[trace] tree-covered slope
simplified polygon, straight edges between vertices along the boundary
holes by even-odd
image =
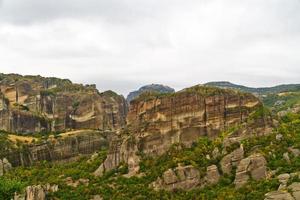
[[[7,173],[0,180],[0,186],[5,184],[5,187],[0,187],[0,194],[2,197],[12,196],[14,191],[22,191],[26,185],[47,184],[45,183],[58,184],[59,188],[57,192],[50,194],[49,197],[59,199],[90,199],[95,195],[99,195],[104,199],[237,199],[264,199],[265,193],[275,190],[279,187],[280,183],[276,177],[280,174],[285,173],[298,172],[300,168],[300,158],[290,153],[289,148],[300,149],[300,114],[289,114],[280,119],[278,127],[269,135],[249,138],[241,141],[245,152],[245,157],[255,153],[260,153],[266,158],[267,164],[267,170],[271,172],[267,179],[259,180],[250,180],[243,186],[237,189],[234,184],[236,167],[234,167],[231,175],[222,174],[221,169],[220,162],[226,154],[221,154],[213,159],[212,151],[217,147],[222,152],[226,151],[228,153],[240,147],[236,144],[224,147],[224,139],[228,136],[236,131],[236,129],[232,129],[225,132],[219,137],[213,140],[204,137],[195,142],[191,148],[185,148],[179,144],[175,145],[166,153],[158,157],[149,157],[142,155],[142,160],[140,164],[141,170],[140,176],[128,177],[124,176],[127,172],[127,164],[121,164],[119,168],[109,172],[101,177],[97,177],[93,176],[93,172],[105,157],[106,151],[101,152],[92,160],[84,157],[70,164],[62,164],[42,162],[30,167],[18,167]],[[180,163],[187,165],[192,165],[200,171],[200,174],[204,174],[206,167],[213,164],[217,165],[221,173],[221,177],[218,183],[214,185],[196,188],[187,191],[178,189],[173,191],[167,191],[163,190],[157,191],[148,186],[159,177],[162,176],[165,171],[176,167]],[[90,180],[88,184],[79,183],[77,187],[70,186],[66,180],[70,176],[74,182],[79,180],[86,179]],[[289,162],[285,159],[284,153],[289,153]],[[296,177],[289,182],[299,181]]]

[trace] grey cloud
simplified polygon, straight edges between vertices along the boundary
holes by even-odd
[[[111,89],[124,94],[145,84],[154,83],[162,83],[178,89],[196,84],[214,80],[227,80],[252,86],[264,86],[288,82],[299,82],[300,78],[300,0],[294,0],[193,0],[153,0],[149,1],[135,0],[51,0],[47,1],[35,0],[0,0],[0,71],[28,74],[40,74],[46,76],[57,76],[85,83],[97,83],[99,90],[106,90]]]
[[[135,21],[141,18],[150,17],[155,17],[157,13],[162,10],[177,4],[180,0],[173,0],[171,5],[169,1],[163,0],[154,0],[150,1],[130,0],[123,1],[117,0],[53,0],[49,1],[31,0],[4,0],[0,9],[0,16],[2,20],[20,24],[29,24],[35,22],[43,22],[63,18],[99,17],[111,22],[116,22],[121,23]]]

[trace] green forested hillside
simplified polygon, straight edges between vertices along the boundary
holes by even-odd
[[[214,140],[210,140],[206,138],[201,138],[194,144],[192,148],[184,148],[179,145],[175,145],[165,154],[157,158],[144,157],[140,165],[143,176],[127,178],[123,176],[127,171],[127,165],[122,165],[116,170],[106,173],[103,177],[99,178],[92,175],[94,171],[105,158],[106,152],[104,151],[100,152],[96,159],[87,163],[88,158],[84,157],[75,162],[67,164],[58,164],[45,162],[39,163],[32,167],[18,167],[6,174],[0,180],[0,198],[3,199],[13,195],[14,191],[22,191],[25,185],[44,184],[48,183],[59,185],[59,191],[50,195],[51,197],[61,199],[89,199],[94,195],[99,194],[105,199],[234,199],[238,200],[243,199],[263,199],[265,193],[277,189],[279,185],[276,175],[284,173],[289,173],[299,171],[300,167],[300,157],[290,156],[290,162],[286,162],[283,154],[288,151],[288,147],[300,148],[300,114],[288,114],[280,119],[278,127],[269,135],[250,138],[242,141],[245,151],[246,156],[254,152],[258,152],[265,156],[267,160],[267,167],[269,171],[277,170],[270,179],[258,181],[249,181],[243,188],[235,189],[233,182],[234,180],[234,175],[224,175],[216,185],[195,189],[189,191],[177,190],[173,192],[161,191],[155,191],[148,186],[167,169],[176,167],[178,163],[191,164],[200,170],[200,173],[205,171],[205,167],[211,164],[215,164],[220,167],[219,163],[222,156],[212,159],[207,159],[206,154],[211,155],[213,149],[217,147],[224,149],[222,142],[223,138],[219,137]],[[89,185],[80,184],[76,187],[66,186],[66,177],[70,177],[75,181],[81,179],[89,179]],[[239,146],[233,145],[226,149],[229,153]],[[282,135],[282,140],[275,140],[278,134]],[[224,135],[232,134],[230,131],[223,134]]]

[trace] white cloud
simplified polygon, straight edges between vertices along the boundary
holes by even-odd
[[[214,80],[225,80],[253,86],[263,86],[283,83],[300,82],[300,11],[300,0],[248,0],[244,1],[238,0],[154,0],[150,1],[132,0],[54,0],[50,1],[30,0],[4,0],[0,6],[0,56],[1,64],[0,71],[27,74],[40,74],[46,76],[56,76],[71,79],[78,82],[97,83],[99,90],[111,89],[124,94],[144,84],[151,83],[163,83],[179,89],[196,84]]]

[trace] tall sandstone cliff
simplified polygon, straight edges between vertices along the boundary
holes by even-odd
[[[231,127],[237,126],[242,124],[248,120],[251,114],[263,108],[262,103],[254,95],[247,93],[242,93],[231,90],[227,90],[201,86],[196,86],[176,93],[171,95],[166,95],[150,97],[142,97],[132,102],[130,108],[127,118],[127,122],[133,132],[133,134],[139,138],[139,149],[148,154],[159,154],[164,153],[173,143],[182,143],[189,146],[201,136],[206,136],[213,138],[217,136],[223,131]],[[258,116],[254,124],[256,127],[264,129],[267,125],[268,119],[263,116]],[[261,132],[265,130],[259,130]]]
[[[173,94],[157,95],[145,94],[136,99],[131,102],[129,111],[127,117],[127,124],[129,132],[129,136],[124,136],[123,143],[116,143],[119,147],[112,145],[110,153],[107,158],[98,171],[100,176],[105,171],[115,168],[121,162],[127,162],[129,166],[129,173],[135,173],[130,170],[138,171],[138,165],[139,159],[136,155],[137,151],[141,152],[147,155],[154,156],[163,154],[170,148],[172,144],[181,143],[188,147],[200,137],[205,136],[212,138],[217,137],[221,132],[233,127],[241,127],[235,136],[240,137],[247,137],[251,135],[265,134],[270,130],[271,120],[263,111],[263,105],[254,95],[235,91],[203,86],[196,86],[178,92]]]
[[[0,74],[0,129],[6,131],[23,133],[30,132],[53,131],[62,131],[70,129],[89,129],[112,130],[116,130],[125,125],[125,119],[127,111],[127,107],[126,100],[122,97],[111,91],[99,93],[94,85],[87,85],[75,84],[68,80],[55,78],[45,78],[38,76],[24,76],[13,74]]]
[[[79,130],[61,134],[56,138],[52,137],[38,141],[33,142],[29,143],[23,142],[22,145],[17,145],[22,141],[15,142],[9,141],[13,146],[4,150],[0,151],[0,158],[5,158],[9,160],[13,167],[20,166],[30,166],[39,161],[66,161],[71,160],[81,155],[89,155],[94,153],[102,149],[107,149],[109,142],[110,138],[113,133],[109,132],[105,132],[93,130]]]

